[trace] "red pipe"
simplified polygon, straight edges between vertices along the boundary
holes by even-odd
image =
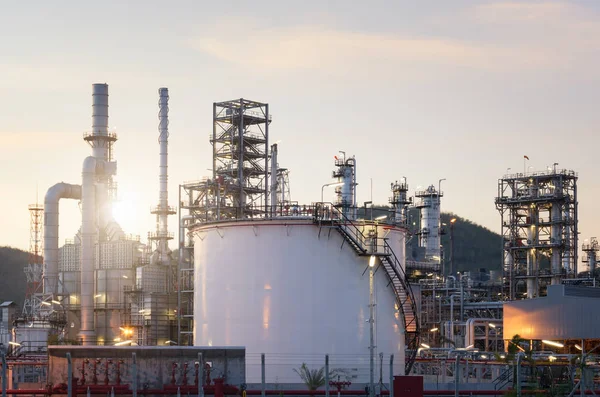
[[[91,385],[83,387],[79,386],[73,391],[79,394],[86,394],[89,386],[90,394],[104,394],[109,393],[113,387],[115,395],[121,395],[132,394],[131,390],[128,385],[123,385],[119,386],[113,385]],[[138,394],[143,395],[175,395],[179,392],[184,393],[197,394],[197,388],[192,386],[186,387],[177,386],[179,387],[168,386],[162,389],[146,389],[138,390]],[[11,389],[7,390],[7,394],[20,395],[66,395],[67,391],[65,387],[58,387],[50,391],[47,389]],[[326,390],[266,390],[265,395],[272,395],[295,396],[308,395],[324,395]],[[459,395],[477,396],[478,395],[502,395],[515,392],[513,390],[460,390]],[[455,390],[425,390],[422,396],[440,396],[455,395]],[[236,387],[223,385],[222,396],[238,395],[239,391]],[[362,390],[342,390],[339,394],[347,396],[363,396],[367,394]],[[522,394],[532,395],[535,394],[547,394],[549,390],[522,390]],[[205,394],[210,395],[216,395],[217,391],[215,386],[205,386]],[[246,395],[260,395],[262,390],[247,390]],[[381,395],[389,395],[389,391],[381,391]],[[585,395],[591,395],[593,391],[587,390]],[[337,393],[337,391],[329,391],[332,395]],[[595,390],[594,393],[600,394],[600,390]]]
[[[7,360],[7,366],[21,366],[19,365],[26,366],[38,365],[41,366],[46,366],[48,365],[47,361],[42,362],[40,361],[11,361]]]
[[[269,395],[300,396],[319,396],[327,394],[325,390],[315,390],[311,391],[307,390],[266,390],[264,394]],[[458,395],[502,395],[515,392],[513,390],[460,390]],[[424,396],[436,396],[455,395],[455,390],[426,390],[422,392]],[[352,396],[364,396],[369,394],[362,390],[341,390],[339,395]],[[522,394],[547,394],[548,390],[522,390]],[[261,395],[262,391],[260,390],[247,390],[246,395]],[[389,391],[385,391],[381,390],[380,395],[389,395]],[[338,393],[335,389],[334,391],[330,391],[330,395],[334,395]]]

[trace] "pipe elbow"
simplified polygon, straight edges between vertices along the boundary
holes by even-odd
[[[61,198],[76,199],[81,199],[81,185],[76,185],[60,182],[50,187],[47,191],[44,200],[45,205],[56,204]]]

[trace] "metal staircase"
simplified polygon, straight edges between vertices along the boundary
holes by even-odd
[[[497,378],[493,381],[495,391],[496,390],[502,390],[506,388],[509,384],[513,382],[513,375],[515,370],[513,366],[509,366],[501,372]]]
[[[330,203],[320,203],[315,206],[314,217],[314,222],[320,226],[333,226],[343,238],[342,248],[347,242],[359,256],[369,256],[374,255],[379,258],[379,262],[385,271],[389,281],[388,285],[393,289],[396,298],[397,308],[403,320],[405,331],[405,343],[406,349],[405,374],[410,374],[414,363],[419,345],[419,336],[420,332],[416,305],[413,292],[407,279],[402,264],[395,254],[385,238],[381,238],[365,235],[361,229],[339,209],[335,207]],[[383,251],[375,251],[377,246],[383,246]]]

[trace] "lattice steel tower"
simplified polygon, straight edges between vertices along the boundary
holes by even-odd
[[[42,280],[43,268],[42,245],[43,211],[43,205],[37,203],[29,205],[30,221],[30,234],[29,261],[24,270],[27,280],[27,284],[23,309],[23,316],[28,317],[35,317],[39,312],[39,306],[41,301],[42,291]]]
[[[562,279],[577,275],[578,220],[577,201],[577,174],[570,170],[557,170],[555,166],[544,171],[506,175],[498,181],[498,195],[495,202],[502,219],[503,257],[505,292],[509,299],[525,298],[533,298],[544,294],[547,284],[560,284]]]
[[[213,147],[213,179],[217,184],[215,192],[216,196],[209,204],[217,215],[217,219],[228,218],[243,218],[259,216],[263,216],[267,213],[269,174],[268,132],[271,119],[269,112],[269,105],[244,99],[213,103],[213,133],[210,141]]]

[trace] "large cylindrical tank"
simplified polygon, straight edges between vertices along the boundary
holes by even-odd
[[[298,357],[297,368],[310,356],[314,360],[323,359],[325,355],[350,357],[353,365],[368,365],[370,340],[369,321],[369,256],[359,256],[335,228],[316,226],[311,219],[285,220],[275,218],[270,220],[208,224],[195,228],[194,255],[194,346],[245,346],[248,355],[264,353],[269,357]],[[395,356],[394,372],[401,375],[404,371],[404,330],[401,318],[396,309],[396,299],[383,266],[374,273],[375,315],[375,353]],[[386,232],[399,260],[404,263],[404,232],[401,228]],[[272,366],[267,368],[269,379],[291,379],[291,368]],[[260,381],[260,366],[247,365],[248,382]],[[368,378],[368,370],[360,375],[354,382],[365,382]]]

